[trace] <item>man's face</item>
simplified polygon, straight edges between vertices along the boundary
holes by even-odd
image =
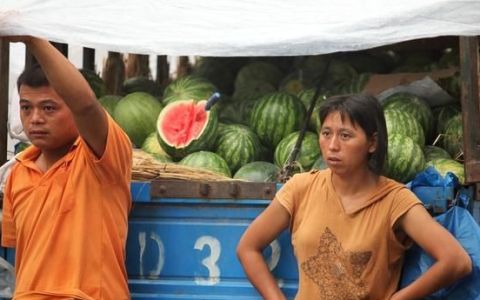
[[[59,95],[50,86],[34,87],[26,85],[21,85],[19,90],[20,102],[20,116],[23,127],[27,136],[32,144],[43,150],[54,150],[66,146],[74,141],[78,135],[78,132],[71,112]]]

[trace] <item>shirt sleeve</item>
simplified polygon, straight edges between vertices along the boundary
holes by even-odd
[[[2,217],[2,222],[1,243],[3,247],[12,247],[12,248],[16,246],[16,234],[15,225],[13,219],[12,199],[11,194],[12,176],[9,176],[7,180],[4,192],[3,206]]]
[[[293,217],[298,206],[298,202],[302,197],[305,191],[306,185],[308,181],[307,179],[308,173],[299,173],[301,174],[296,174],[289,180],[285,183],[275,196],[275,198],[289,213],[291,217]]]
[[[82,139],[83,148],[87,151],[90,158],[95,165],[95,172],[101,172],[101,178],[108,178],[110,182],[115,182],[116,180],[115,176],[121,176],[122,180],[130,180],[132,164],[132,146],[131,142],[126,134],[118,124],[107,113],[108,121],[108,130],[106,147],[102,157],[98,158],[95,155]]]
[[[390,216],[390,227],[393,228],[393,227],[400,217],[401,217],[410,210],[413,206],[418,205],[422,205],[422,203],[416,196],[413,192],[406,188],[401,188],[396,194],[393,200]]]

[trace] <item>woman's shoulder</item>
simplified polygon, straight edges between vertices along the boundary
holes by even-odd
[[[329,169],[326,169],[322,170],[313,170],[306,172],[297,173],[293,175],[289,182],[293,182],[297,184],[306,185],[308,185],[314,182],[321,182],[326,180],[330,175],[330,171]]]

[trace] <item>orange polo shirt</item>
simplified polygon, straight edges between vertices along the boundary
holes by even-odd
[[[130,187],[132,156],[131,144],[127,136],[117,124],[109,117],[108,133],[106,149],[102,157],[98,159],[82,139],[78,138],[68,153],[46,172],[41,172],[35,164],[35,160],[40,154],[40,150],[32,146],[18,157],[18,162],[13,168],[6,185],[3,209],[2,238],[2,246],[16,248],[16,287],[14,299],[116,299],[129,299],[127,276],[124,262],[129,210],[131,206]]]

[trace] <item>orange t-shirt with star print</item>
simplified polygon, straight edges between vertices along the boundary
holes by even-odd
[[[2,246],[16,247],[16,285],[14,299],[42,300],[51,299],[112,299],[121,300],[130,298],[128,289],[125,265],[125,248],[127,233],[128,215],[131,205],[130,187],[132,158],[132,147],[128,137],[112,119],[108,116],[108,132],[105,153],[98,159],[82,139],[78,138],[68,153],[45,172],[41,172],[35,163],[41,151],[33,145],[19,155],[6,184],[3,211],[2,234]]]
[[[299,274],[299,288],[296,300],[309,300],[313,299],[326,300],[346,299],[353,300],[367,299],[372,300],[388,299],[397,289],[403,261],[403,256],[408,244],[399,241],[394,232],[394,223],[412,207],[421,203],[414,194],[403,185],[385,177],[380,177],[380,187],[355,207],[350,207],[345,210],[331,183],[331,171],[327,169],[323,171],[297,174],[284,185],[276,195],[276,200],[284,206],[291,216],[291,223],[290,227],[294,252],[297,259]]]

